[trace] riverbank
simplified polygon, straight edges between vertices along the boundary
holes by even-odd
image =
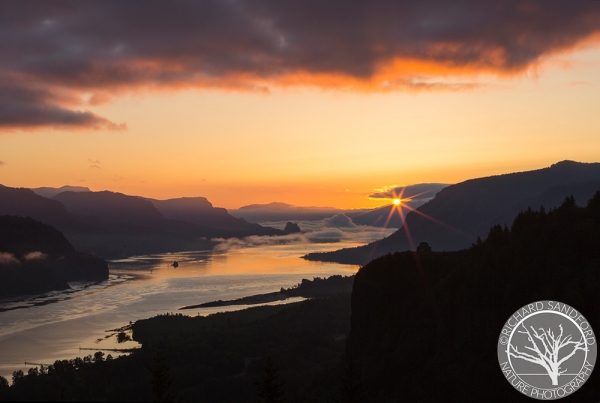
[[[351,293],[355,275],[348,276],[334,275],[327,278],[314,277],[313,280],[303,279],[297,286],[287,289],[282,287],[280,291],[254,295],[228,300],[218,300],[192,305],[182,306],[179,310],[230,306],[241,305],[254,305],[286,300],[293,297],[302,297],[306,298],[327,297],[336,295],[342,293]]]

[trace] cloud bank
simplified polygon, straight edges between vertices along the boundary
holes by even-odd
[[[13,254],[5,252],[0,252],[0,265],[7,265],[20,264],[20,262]]]
[[[214,249],[218,251],[224,251],[235,248],[255,247],[273,245],[317,243],[326,243],[346,241],[354,241],[362,243],[367,243],[384,238],[397,230],[396,228],[383,228],[359,225],[354,224],[350,218],[343,214],[338,214],[330,218],[316,221],[307,221],[299,220],[294,222],[298,224],[303,232],[280,236],[251,236],[243,238],[215,239],[220,242]],[[285,227],[286,221],[274,222],[262,223],[265,225],[281,229]]]
[[[600,32],[600,3],[591,1],[467,0],[452,2],[438,0],[412,1],[364,1],[218,0],[170,2],[151,0],[142,3],[117,1],[34,1],[0,2],[0,113],[0,130],[57,127],[63,128],[124,130],[126,126],[94,114],[85,108],[107,102],[122,92],[144,89],[178,90],[191,87],[265,91],[274,86],[307,86],[367,91],[412,90],[458,90],[474,88],[473,77],[482,72],[513,75],[525,71],[547,56],[572,49]]]
[[[39,260],[43,260],[47,259],[48,255],[39,251],[34,251],[28,253],[23,256],[23,259],[27,261]]]

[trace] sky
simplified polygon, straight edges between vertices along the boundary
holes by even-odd
[[[542,168],[565,159],[587,162],[600,162],[600,2],[522,1],[313,1],[263,1],[143,2],[49,2],[0,2],[0,184],[17,187],[80,186],[162,199],[187,196],[205,196],[217,207],[235,208],[252,203],[286,202],[290,204],[351,208],[374,207],[389,203],[390,199],[369,196],[385,194],[399,186],[423,183],[456,183],[471,178]]]

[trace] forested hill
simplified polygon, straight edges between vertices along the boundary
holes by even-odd
[[[108,267],[105,261],[87,254],[77,252],[60,231],[51,226],[40,222],[33,219],[13,216],[0,216],[0,298],[9,296],[40,293],[52,290],[68,289],[67,281],[80,280],[104,280],[108,278]]]
[[[473,179],[443,188],[432,200],[418,208],[418,212],[407,213],[405,226],[409,233],[403,228],[386,238],[361,247],[342,249],[334,252],[312,253],[305,257],[311,260],[330,261],[355,264],[365,264],[372,259],[391,252],[413,250],[422,241],[428,242],[434,251],[447,251],[458,250],[469,247],[479,236],[483,238],[494,224],[509,225],[519,212],[529,207],[538,209],[542,204],[547,208],[557,207],[566,196],[574,195],[577,200],[585,203],[600,187],[600,163],[581,163],[570,161],[562,161],[547,168],[530,171]]]
[[[469,249],[456,252],[434,253],[403,252],[385,256],[372,261],[357,272],[352,295],[352,318],[347,350],[359,364],[372,402],[420,401],[501,402],[531,402],[530,398],[520,394],[509,384],[500,370],[497,355],[497,343],[504,323],[518,308],[535,301],[546,300],[559,301],[572,306],[583,314],[597,334],[600,330],[600,307],[598,303],[600,286],[600,191],[584,207],[577,207],[573,198],[567,198],[560,207],[547,212],[527,210],[519,214],[510,227],[494,226],[484,241],[479,240]],[[594,402],[600,399],[600,376],[596,373],[567,401]]]

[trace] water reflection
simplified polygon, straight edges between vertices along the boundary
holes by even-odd
[[[104,290],[107,286],[123,283],[136,277],[128,274],[117,275],[111,273],[108,280],[97,282],[89,282],[81,281],[68,283],[70,289],[58,291],[53,291],[37,295],[3,299],[0,303],[0,313],[18,309],[24,309],[38,306],[42,306],[67,300],[85,293],[92,293]],[[2,329],[0,329],[0,336],[2,333]]]
[[[17,300],[0,302],[0,375],[7,377],[16,369],[23,369],[24,361],[51,363],[58,359],[65,359],[87,355],[88,350],[79,351],[79,347],[97,349],[128,348],[135,346],[134,342],[118,343],[114,334],[108,333],[106,329],[116,329],[136,320],[178,311],[179,307],[223,299],[233,299],[251,295],[277,291],[282,287],[290,288],[305,278],[329,276],[335,274],[350,274],[358,270],[357,266],[307,261],[299,257],[311,251],[331,250],[347,246],[357,246],[357,242],[341,242],[336,244],[300,244],[267,245],[250,248],[232,249],[222,252],[199,251],[138,256],[109,262],[110,277],[108,281],[93,283],[70,283],[71,289]],[[180,312],[193,316],[246,308],[244,306],[206,308]],[[180,264],[176,269],[172,265],[174,260]]]

